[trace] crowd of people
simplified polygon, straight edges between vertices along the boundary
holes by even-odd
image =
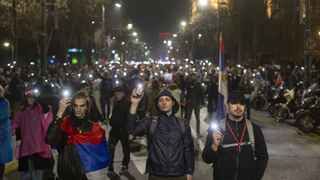
[[[151,179],[167,175],[176,176],[187,174],[187,179],[192,179],[194,167],[193,144],[189,124],[193,111],[195,115],[197,137],[202,137],[200,130],[200,109],[206,105],[208,114],[206,118],[209,122],[213,120],[218,100],[218,67],[214,67],[207,61],[200,62],[191,62],[187,65],[157,64],[127,64],[93,65],[51,64],[47,67],[45,75],[41,75],[40,67],[36,65],[24,65],[0,69],[1,117],[1,142],[7,146],[1,146],[1,159],[0,178],[2,178],[4,170],[4,164],[12,160],[12,152],[11,131],[16,134],[18,148],[15,152],[15,156],[19,161],[19,168],[21,179],[42,179],[44,170],[53,164],[51,150],[55,147],[59,153],[59,165],[57,170],[61,179],[71,179],[75,177],[79,179],[89,179],[93,173],[81,165],[82,155],[71,153],[72,148],[80,149],[77,143],[80,138],[90,142],[86,134],[101,135],[99,142],[106,152],[101,154],[103,163],[109,165],[108,175],[112,175],[114,171],[113,163],[115,147],[120,140],[124,155],[120,174],[128,172],[128,166],[130,159],[129,134],[140,136],[148,135],[149,127],[153,118],[158,116],[159,128],[168,128],[163,123],[165,118],[185,118],[186,122],[182,136],[178,134],[172,139],[172,143],[177,147],[176,157],[159,157],[167,147],[162,147],[163,140],[172,137],[163,135],[156,130],[152,136],[147,139],[150,145],[147,167]],[[273,69],[266,65],[253,69],[249,67],[240,67],[228,68],[228,93],[238,90],[245,96],[239,99],[247,105],[247,119],[250,119],[250,102],[262,86],[267,82],[277,87],[284,81],[289,87],[304,79],[303,71],[298,66],[281,70]],[[165,172],[164,169],[153,167],[164,167],[155,160],[162,159],[170,158],[182,162],[168,167],[170,171]],[[103,124],[110,124],[111,128],[108,141],[103,133],[104,129],[98,128]],[[223,135],[215,132],[214,137],[210,139],[216,145],[220,145],[217,136]],[[179,131],[179,120],[170,127],[173,132]],[[142,95],[137,95],[137,89],[143,87]],[[68,164],[71,160],[77,165],[71,168]],[[205,162],[211,162],[215,159],[211,157]],[[183,153],[188,161],[182,160]],[[207,150],[204,157],[210,156]],[[178,143],[180,139],[184,139],[182,144]],[[213,146],[213,151],[217,151],[217,147]],[[237,116],[236,121],[243,119]],[[136,120],[143,120],[137,124]],[[104,142],[108,142],[107,148]],[[261,171],[257,176],[261,177]]]

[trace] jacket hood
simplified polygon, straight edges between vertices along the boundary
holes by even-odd
[[[163,89],[163,91],[162,89],[156,97],[155,102],[156,109],[158,114],[159,113],[161,112],[158,106],[158,101],[161,96],[168,96],[172,98],[172,99],[175,103],[172,109],[172,113],[174,114],[178,112],[179,110],[179,106],[180,106],[177,101],[174,97],[172,93],[167,89]]]

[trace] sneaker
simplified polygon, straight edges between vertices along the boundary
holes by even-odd
[[[107,175],[110,176],[112,176],[116,174],[114,171],[111,171],[109,169]]]
[[[203,137],[202,136],[198,131],[197,136],[199,138]]]
[[[121,175],[125,175],[123,174],[128,173],[128,169],[127,166],[121,166],[121,169],[119,173]]]

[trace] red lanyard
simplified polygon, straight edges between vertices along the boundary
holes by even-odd
[[[227,121],[226,122],[226,123],[228,126],[234,138],[238,144],[239,148],[239,151],[241,151],[241,144],[243,139],[247,124],[245,120],[245,124],[244,128],[240,142],[238,141],[233,132]]]

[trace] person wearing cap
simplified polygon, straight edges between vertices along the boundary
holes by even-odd
[[[120,86],[118,86],[114,88],[114,94],[116,101],[115,103],[112,111],[112,115],[110,119],[110,126],[112,127],[109,133],[109,138],[108,143],[110,151],[111,159],[110,164],[108,170],[108,174],[111,175],[115,175],[113,163],[114,163],[114,156],[115,148],[120,139],[123,151],[123,157],[122,164],[120,172],[120,174],[125,174],[123,173],[128,172],[128,166],[130,159],[130,148],[129,135],[126,130],[126,126],[127,116],[131,104],[129,100],[124,93],[124,89]]]
[[[194,147],[190,125],[182,118],[185,131],[182,133],[183,131],[175,115],[179,109],[179,105],[171,92],[167,89],[162,90],[155,99],[155,104],[158,118],[156,126],[152,135],[149,134],[151,124],[154,120],[154,117],[147,117],[136,122],[137,115],[136,114],[137,107],[139,103],[144,95],[144,93],[140,96],[137,95],[137,89],[133,89],[131,97],[131,106],[128,115],[127,127],[126,128],[128,133],[133,135],[140,136],[147,135],[149,153],[148,151],[148,158],[146,164],[146,173],[149,173],[149,180],[167,179],[178,180],[192,180],[192,176],[194,172],[194,166],[195,162],[194,153]]]
[[[262,179],[264,173],[267,166],[268,160],[269,158],[264,137],[260,127],[254,123],[251,123],[253,128],[255,151],[250,143],[248,130],[247,126],[247,122],[244,117],[245,103],[245,97],[243,93],[239,91],[234,91],[229,94],[226,105],[229,113],[226,115],[224,135],[219,129],[209,128],[205,147],[202,153],[203,160],[208,164],[213,163],[214,172],[212,178],[217,180],[224,179]],[[220,142],[223,136],[223,142]],[[229,144],[229,148],[225,146]]]

